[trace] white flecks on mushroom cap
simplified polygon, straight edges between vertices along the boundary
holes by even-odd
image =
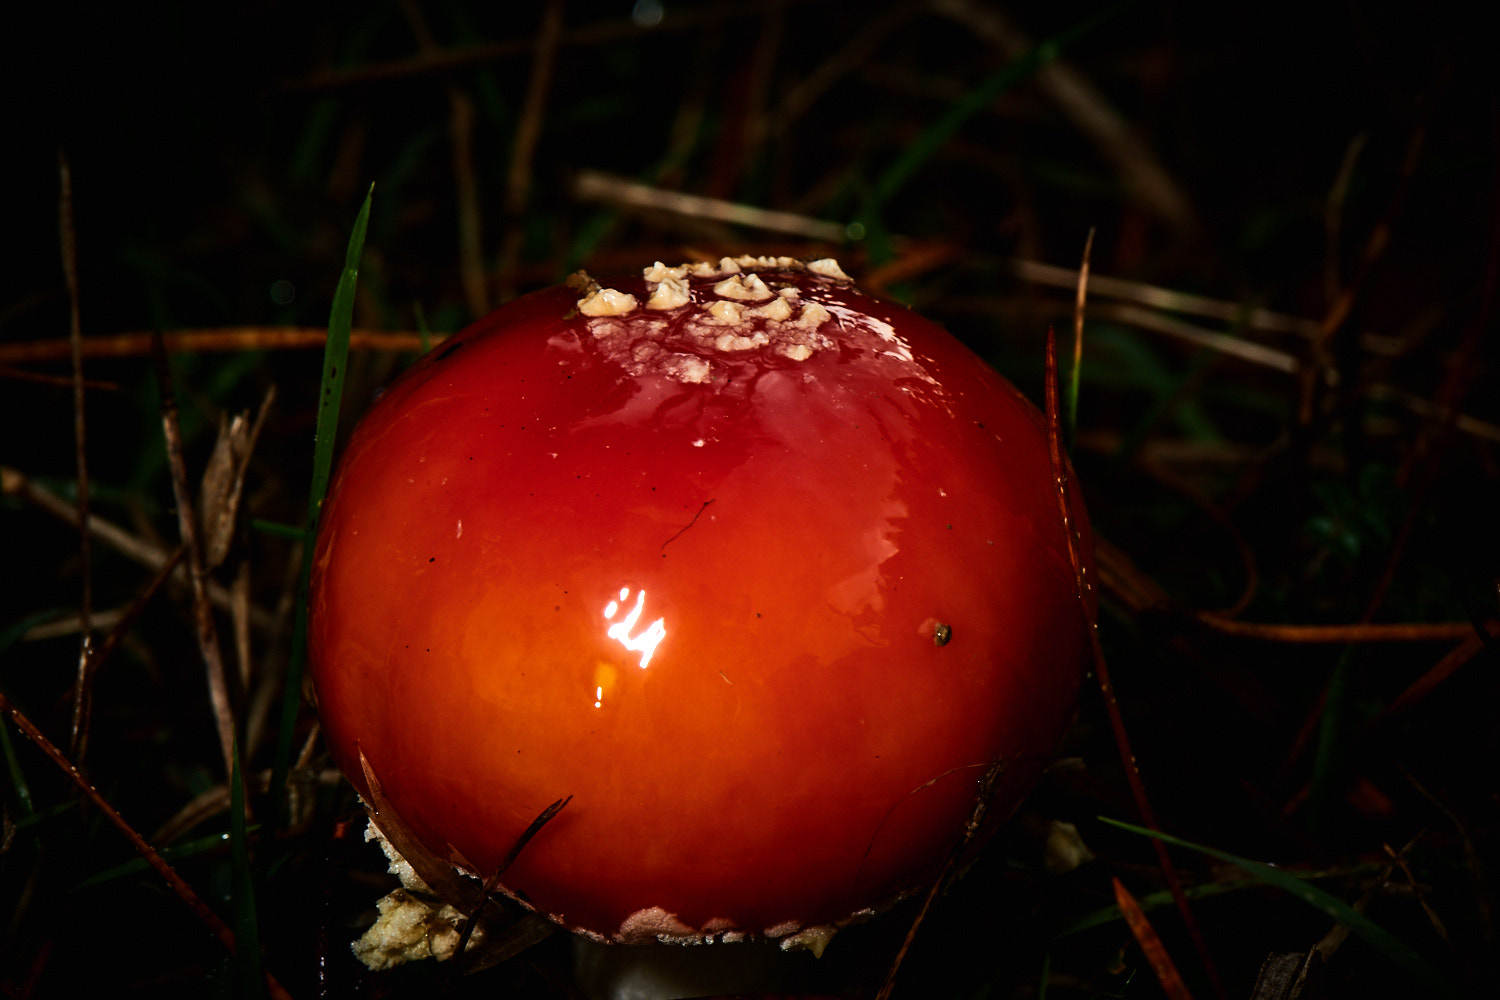
[[[577,308],[582,314],[592,317],[614,316],[628,314],[637,308],[638,302],[634,295],[611,288],[599,288],[578,301]]]
[[[788,301],[784,298],[777,297],[766,304],[749,309],[746,314],[751,317],[767,319],[773,322],[783,322],[791,317],[791,307]]]
[[[774,294],[758,274],[751,273],[747,275],[734,275],[719,282],[714,287],[714,292],[724,298],[741,301],[758,302],[772,298]]]
[[[807,271],[821,276],[833,278],[843,281],[852,281],[849,275],[845,273],[837,261],[832,258],[823,258],[807,262]]]
[[[744,306],[740,303],[724,299],[720,299],[709,304],[704,311],[709,322],[724,325],[738,325],[743,323]]]
[[[686,383],[708,383],[714,378],[713,354],[745,354],[757,350],[794,362],[804,362],[835,342],[821,331],[825,323],[836,323],[846,331],[870,331],[891,342],[887,324],[798,286],[791,275],[798,271],[841,282],[852,280],[831,257],[805,263],[790,257],[744,255],[668,266],[659,260],[640,271],[649,293],[642,313],[636,296],[618,289],[603,287],[585,271],[578,271],[567,282],[582,295],[576,308],[589,319],[589,330],[607,356],[622,364],[631,375],[657,374]],[[688,307],[685,320],[664,315]]]
[[[691,298],[690,287],[684,277],[669,275],[662,278],[646,303],[646,308],[653,310],[668,310],[677,308],[688,303]]]

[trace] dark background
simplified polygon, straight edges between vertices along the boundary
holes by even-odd
[[[1039,402],[1046,328],[1071,336],[1073,288],[1017,261],[1074,269],[1095,230],[1075,458],[1102,542],[1105,649],[1160,826],[1187,839],[1312,874],[1474,996],[1495,990],[1496,738],[1497,488],[1500,403],[1493,363],[1500,116],[1487,37],[1443,8],[1394,12],[1351,4],[1263,6],[933,3],[809,3],[665,4],[558,3],[551,37],[543,4],[155,4],[150,9],[61,7],[7,31],[0,299],[0,464],[71,503],[76,479],[67,343],[69,303],[59,251],[58,152],[71,164],[82,336],[89,342],[149,330],[238,330],[233,350],[184,347],[172,356],[188,470],[196,482],[222,415],[253,409],[272,384],[278,393],[245,480],[247,517],[294,524],[305,508],[320,360],[316,349],[267,349],[267,327],[323,328],[359,200],[376,184],[354,322],[359,330],[453,332],[481,311],[584,265],[603,271],[727,252],[835,254],[864,284],[942,321]],[[1111,875],[1147,899],[1165,887],[1149,843],[1094,818],[1139,819],[1099,694],[1088,690],[1059,768],[925,924],[898,982],[901,996],[1035,996],[1066,997],[1161,996],[1152,968],[1123,922],[1076,926],[1113,902]],[[150,872],[106,873],[132,852],[13,729],[0,870],[0,991],[46,997],[100,982],[119,996],[218,995],[243,986],[217,944]],[[345,947],[384,888],[381,861],[338,824],[355,816],[351,793],[328,782],[294,829],[251,835],[265,962],[298,995],[568,994],[570,953],[561,936],[469,978],[423,966],[376,978],[353,967]],[[87,772],[109,801],[148,836],[194,801],[204,812],[171,835],[190,843],[228,830],[221,765],[185,590],[156,596],[96,678]],[[33,631],[77,609],[83,571],[76,531],[15,488],[0,503],[0,690],[65,748],[79,637]],[[1328,915],[1275,888],[1232,886],[1239,870],[1185,850],[1175,854],[1227,996],[1249,997],[1264,958],[1326,946],[1320,996],[1428,995],[1438,979],[1414,983],[1365,941],[1330,945]],[[178,532],[149,355],[85,360],[91,509],[137,538],[170,549]],[[247,526],[220,580],[246,565],[253,603],[275,619],[255,632],[242,714],[285,670],[296,545]],[[840,241],[618,203],[619,179],[844,225]],[[872,992],[914,913],[906,907],[837,941],[806,977],[818,988]],[[1202,610],[1251,625],[1454,623],[1440,641],[1328,642],[1201,621]],[[130,607],[151,574],[96,541],[90,566],[95,610]],[[414,355],[406,349],[355,351],[344,427]],[[199,847],[180,868],[221,914],[237,913],[228,849]],[[1042,834],[1053,819],[1076,823],[1098,860],[1062,876],[1043,869]],[[1195,996],[1215,990],[1171,903],[1148,912]],[[269,736],[246,744],[249,774],[271,767]],[[1041,41],[1062,46],[1045,71],[1023,61]],[[540,51],[552,51],[551,71],[533,82]]]

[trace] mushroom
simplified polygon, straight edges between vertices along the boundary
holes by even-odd
[[[759,937],[820,951],[835,929],[925,885],[962,835],[982,777],[1000,762],[990,815],[1010,813],[1045,764],[1071,715],[1089,643],[1068,539],[1089,552],[1083,510],[1062,519],[1043,417],[1022,395],[950,335],[907,309],[864,295],[835,262],[746,257],[645,268],[640,276],[603,285],[588,275],[516,300],[439,346],[394,384],[355,429],[327,501],[314,556],[310,662],[330,751],[366,801],[394,814],[424,851],[498,887],[561,925],[601,942],[707,942]],[[549,803],[572,799],[528,841],[522,836]]]

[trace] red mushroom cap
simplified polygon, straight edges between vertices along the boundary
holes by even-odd
[[[353,433],[325,510],[314,560],[311,655],[320,712],[334,757],[368,799],[361,752],[391,807],[431,854],[492,874],[548,803],[574,797],[523,849],[500,880],[507,890],[567,926],[615,941],[816,933],[923,884],[960,837],[987,767],[1003,761],[994,811],[1008,813],[1041,770],[1070,717],[1089,644],[1066,532],[1088,553],[1087,525],[1077,506],[1064,526],[1041,414],[947,332],[907,310],[863,295],[833,262],[745,257],[646,272],[606,289],[585,276],[514,301],[434,350],[389,390]]]

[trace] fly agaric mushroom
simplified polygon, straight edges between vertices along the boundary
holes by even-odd
[[[836,927],[925,884],[961,836],[982,777],[999,761],[991,815],[1009,813],[1039,773],[1071,715],[1089,642],[1069,543],[1088,560],[1087,522],[1075,501],[1063,518],[1043,418],[1018,392],[937,325],[860,292],[833,260],[745,257],[665,267],[604,287],[585,274],[513,302],[433,350],[386,393],[353,433],[326,506],[315,551],[310,658],[330,750],[368,803],[393,812],[423,851],[483,879],[503,868],[502,889],[564,926],[606,942],[729,940],[757,934],[819,949]],[[540,811],[567,795],[572,801],[515,853]]]

